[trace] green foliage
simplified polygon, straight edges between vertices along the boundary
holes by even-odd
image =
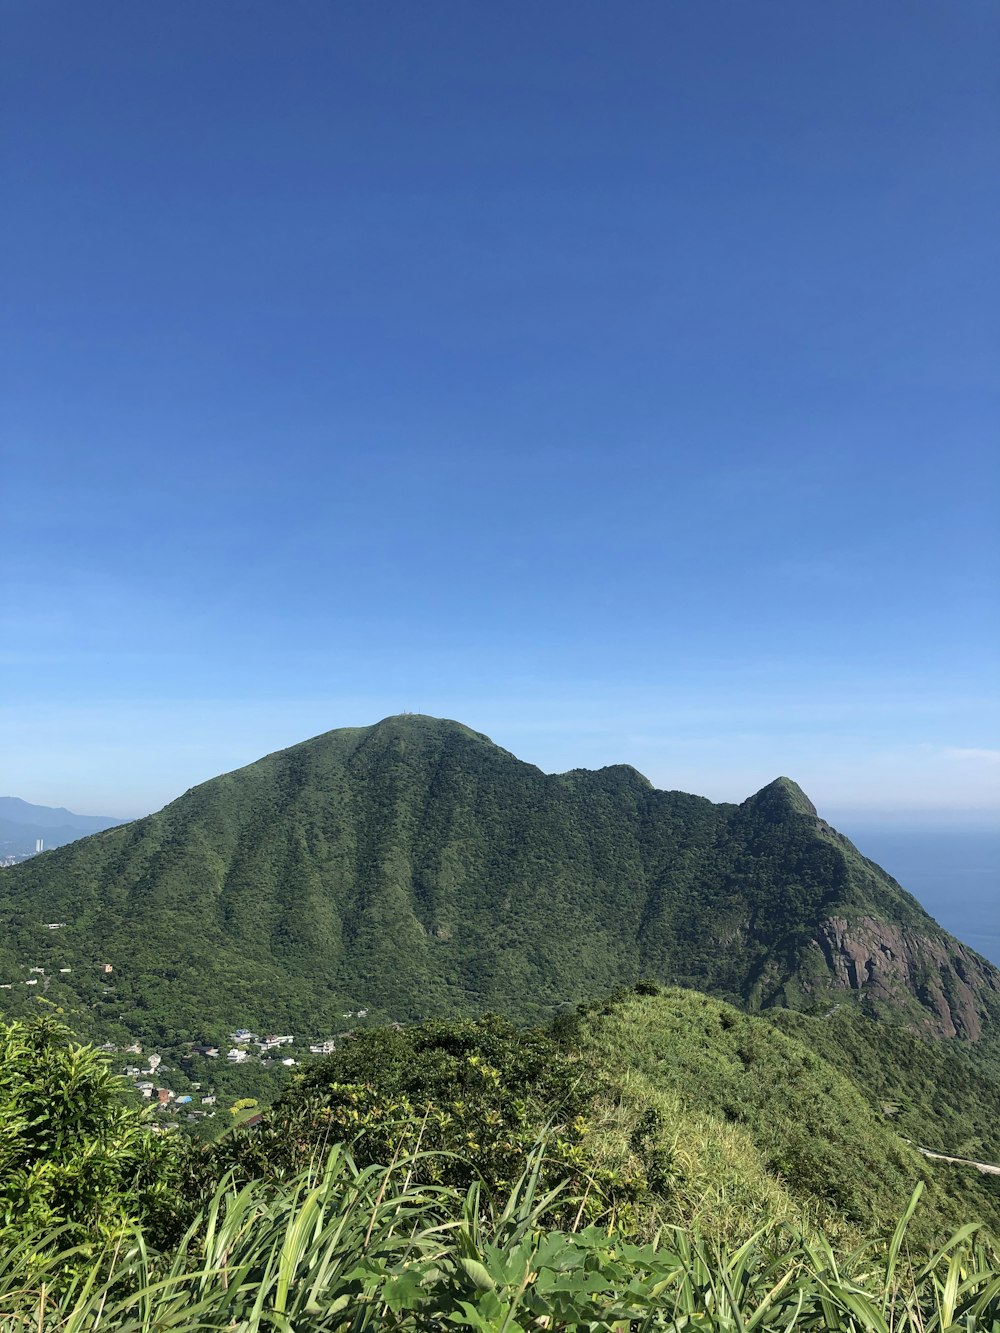
[[[465,1188],[477,1181],[491,1198],[505,1196],[523,1170],[525,1158],[544,1129],[548,1151],[538,1166],[542,1185],[565,1182],[562,1206],[571,1218],[627,1221],[649,1186],[639,1164],[633,1171],[610,1172],[588,1152],[595,1087],[583,1066],[544,1031],[518,1029],[493,1015],[476,1020],[435,1021],[399,1030],[388,1028],[359,1032],[331,1056],[317,1063],[252,1130],[234,1130],[191,1161],[192,1180],[207,1188],[226,1170],[239,1179],[281,1179],[322,1158],[331,1143],[349,1143],[355,1161],[365,1165],[411,1157],[416,1180]]]
[[[544,1328],[565,1333],[618,1333],[647,1330],[824,1330],[828,1333],[942,1333],[1000,1329],[1000,1255],[977,1240],[973,1228],[962,1228],[933,1253],[909,1241],[916,1193],[890,1240],[841,1258],[820,1238],[787,1227],[764,1225],[740,1247],[715,1247],[689,1231],[669,1230],[654,1244],[632,1245],[597,1227],[552,1231],[542,1223],[553,1201],[539,1185],[537,1150],[505,1199],[490,1207],[474,1185],[464,1195],[448,1186],[415,1185],[409,1159],[390,1167],[361,1168],[337,1149],[318,1175],[306,1174],[275,1190],[261,1183],[237,1189],[223,1182],[192,1229],[169,1255],[154,1254],[138,1228],[89,1272],[60,1284],[56,1259],[40,1274],[28,1254],[35,1238],[27,1237],[0,1269],[0,1327],[52,1333],[127,1333],[234,1329],[291,1333],[415,1333],[454,1328],[503,1333]]]
[[[195,1200],[227,1169],[238,1179],[283,1179],[322,1157],[330,1143],[346,1142],[363,1165],[420,1152],[417,1179],[464,1188],[478,1179],[493,1198],[509,1190],[535,1137],[547,1130],[549,1154],[541,1166],[543,1183],[568,1182],[560,1221],[606,1222],[628,1237],[652,1235],[660,1226],[697,1224],[707,1237],[738,1245],[757,1229],[761,1215],[803,1226],[818,1222],[840,1245],[886,1231],[920,1181],[929,1195],[920,1223],[927,1242],[964,1217],[977,1216],[1000,1232],[1000,1210],[977,1176],[954,1175],[924,1160],[836,1067],[766,1021],[694,992],[666,991],[644,984],[557,1020],[552,1032],[519,1030],[494,1017],[361,1032],[307,1072],[252,1131],[237,1129],[192,1159],[190,1195]]]
[[[991,1162],[1000,1162],[1000,1063],[992,1043],[986,1039],[973,1046],[963,1043],[926,1041],[899,1027],[873,1022],[849,1007],[841,1007],[835,1013],[819,1019],[788,1011],[771,1011],[767,1017],[780,1029],[835,1066],[860,1089],[878,1115],[891,1122],[898,1133],[931,1150]]]
[[[496,1017],[362,1032],[304,1074],[256,1129],[236,1126],[215,1146],[176,1143],[150,1132],[148,1116],[126,1104],[104,1061],[50,1020],[0,1029],[0,1195],[6,1219],[0,1274],[0,1333],[21,1329],[138,1333],[142,1330],[438,1330],[451,1327],[501,1333],[540,1328],[620,1333],[625,1329],[840,1330],[905,1333],[1000,1329],[1000,1261],[985,1229],[961,1219],[939,1176],[831,1063],[773,1025],[698,994],[644,984],[562,1017],[553,1031],[519,1030]],[[867,1028],[860,1023],[851,1038],[862,1055]]]
[[[780,779],[738,807],[656,789],[627,765],[548,776],[457,723],[405,715],[368,728],[333,731],[191,790],[161,812],[0,872],[0,980],[12,985],[0,1002],[19,1015],[39,1006],[37,996],[63,1008],[77,1031],[90,1034],[122,1032],[168,1046],[242,1025],[315,1039],[354,1025],[359,1008],[375,1023],[496,1012],[531,1023],[644,975],[751,1004],[822,1008],[843,997],[844,978],[815,942],[828,917],[886,920],[942,947],[951,961],[942,969],[889,990],[857,983],[871,1005],[937,1024],[943,1003],[967,986],[982,1010],[1000,1008],[982,963],[963,955],[903,891],[822,822],[794,783]],[[24,987],[29,965],[46,968],[39,987]]]
[[[177,1171],[173,1146],[150,1132],[147,1114],[125,1104],[123,1082],[110,1074],[106,1062],[93,1049],[73,1043],[69,1031],[48,1018],[0,1027],[0,1240],[30,1228],[66,1227],[74,1239],[86,1243],[114,1233],[129,1220],[154,1217],[171,1206],[171,1181]]]
[[[620,1140],[653,1111],[678,1136],[676,1160],[695,1164],[679,1172],[672,1185],[682,1216],[660,1209],[657,1216],[673,1222],[697,1216],[696,1195],[703,1189],[710,1204],[699,1224],[733,1241],[747,1232],[747,1209],[763,1188],[761,1172],[791,1200],[791,1210],[772,1194],[765,1206],[768,1215],[817,1219],[835,1236],[884,1234],[919,1181],[928,1191],[920,1225],[924,1241],[973,1214],[1000,1232],[1000,1212],[993,1197],[977,1189],[978,1175],[962,1181],[943,1174],[918,1154],[835,1066],[762,1018],[749,1016],[699,993],[668,990],[657,996],[629,992],[585,1008],[574,1021],[561,1024],[563,1039],[578,1047],[604,1079],[613,1114],[609,1127],[609,1152],[617,1129],[619,1156],[628,1159]],[[741,1208],[721,1215],[710,1201],[720,1173],[720,1143],[729,1151],[728,1184],[751,1187]],[[696,1164],[706,1153],[712,1164],[706,1172]],[[871,1046],[870,1058],[877,1058],[878,1042]],[[868,1025],[880,1035],[885,1025]]]
[[[230,1115],[235,1119],[240,1119],[245,1118],[247,1113],[255,1112],[260,1103],[254,1098],[242,1098],[236,1100],[229,1108]]]

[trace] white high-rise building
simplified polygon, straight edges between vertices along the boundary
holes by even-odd
[[[36,839],[36,844],[35,848],[36,854],[43,852],[44,848],[44,840],[41,838]]]

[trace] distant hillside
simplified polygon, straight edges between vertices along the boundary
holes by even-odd
[[[837,1068],[856,1085],[876,1113],[891,1122],[897,1133],[925,1148],[974,1160],[1000,1164],[1000,1032],[973,1046],[963,1042],[933,1042],[922,1040],[906,1030],[870,1022],[851,1006],[841,1005],[831,1014],[819,1017],[776,1008],[767,1012],[771,1022]],[[1000,1196],[1000,1177],[993,1182]]]
[[[42,999],[138,1031],[195,1035],[216,1024],[337,1029],[361,1007],[376,1021],[495,1010],[513,1018],[537,1018],[644,976],[712,992],[750,1007],[786,1006],[818,1012],[846,999],[928,1034],[976,1039],[1000,1006],[1000,972],[936,926],[915,900],[822,820],[794,782],[782,777],[738,806],[660,790],[627,765],[548,776],[459,723],[406,714],[370,727],[333,731],[201,785],[154,815],[0,872],[0,984],[0,1003],[16,1009]],[[43,987],[23,988],[30,965],[46,968]]]
[[[118,825],[124,821],[108,817],[77,815],[64,808],[54,808],[32,804],[16,797],[0,797],[0,857],[7,855],[27,855],[35,852],[37,839],[42,839],[46,849],[55,848]]]

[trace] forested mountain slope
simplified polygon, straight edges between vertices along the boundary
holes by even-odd
[[[1000,973],[937,926],[914,899],[824,822],[794,783],[782,777],[738,806],[656,789],[630,766],[545,775],[459,723],[405,714],[370,727],[332,731],[194,788],[160,812],[0,872],[0,984],[0,1003],[15,1010],[42,998],[140,1031],[196,1035],[213,1022],[276,1028],[296,1024],[344,1026],[344,1013],[367,1008],[372,1020],[497,1010],[512,1018],[534,1018],[644,976],[703,989],[754,1007],[780,1005],[817,1010],[848,998],[930,1034],[976,1038],[1000,1005]],[[42,987],[24,987],[30,966],[45,967]]]

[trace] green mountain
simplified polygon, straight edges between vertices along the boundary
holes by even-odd
[[[817,1013],[847,999],[926,1034],[976,1039],[1000,1009],[1000,972],[945,932],[896,883],[822,820],[796,783],[781,777],[740,805],[717,804],[685,793],[659,791],[628,765],[547,775],[457,722],[404,714],[367,728],[335,730],[196,787],[158,813],[0,871],[0,985],[0,1004],[15,1013],[40,1002],[58,1005],[85,1031],[81,1017],[180,1040],[236,1024],[326,1035],[362,1008],[373,1022],[495,1010],[515,1019],[538,1018],[641,977],[704,990],[755,1009],[781,1005]]]

